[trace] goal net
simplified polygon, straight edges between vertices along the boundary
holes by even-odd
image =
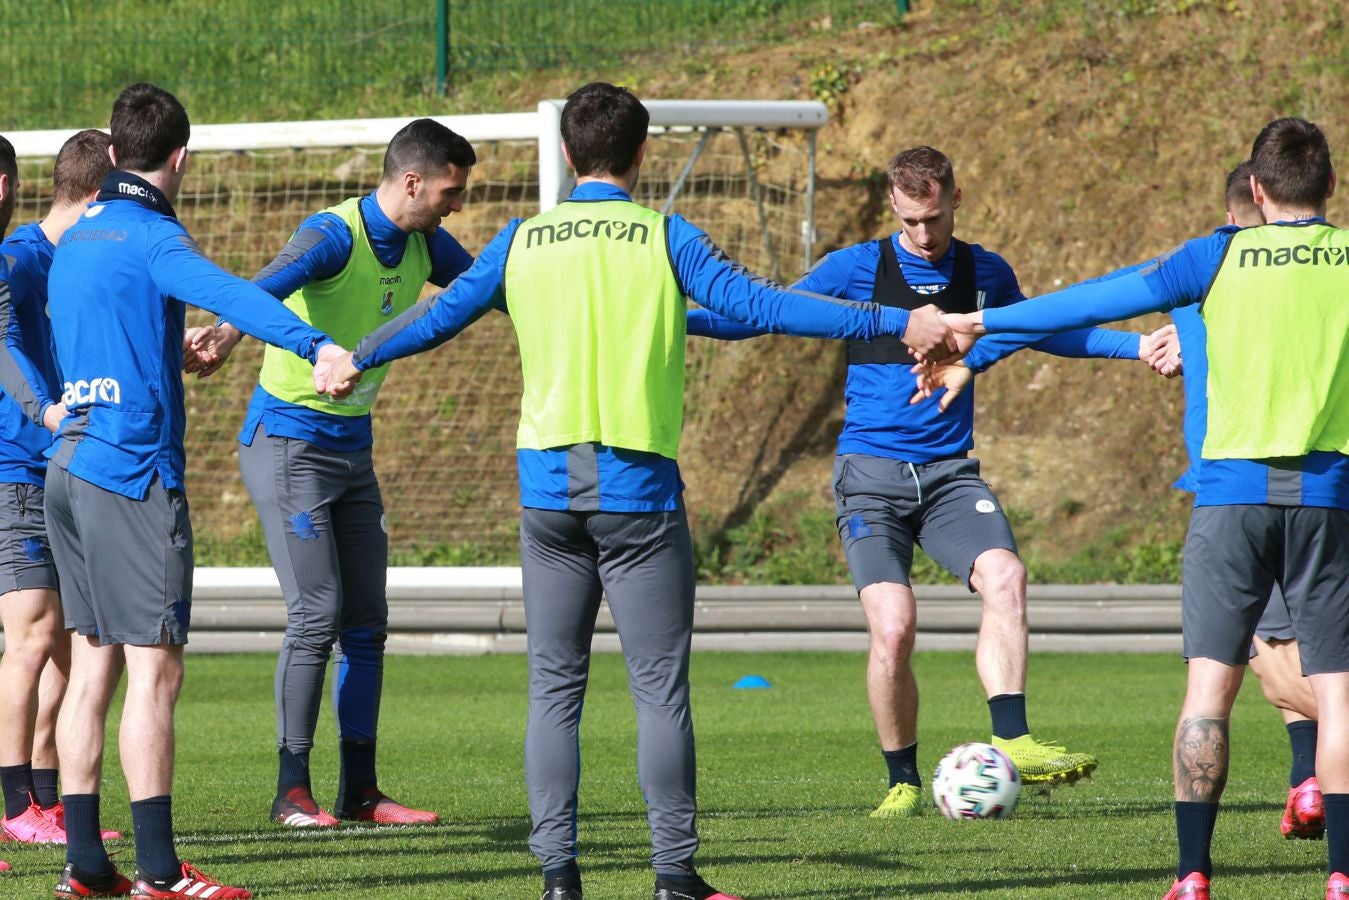
[[[489,314],[443,348],[394,365],[375,411],[375,456],[388,515],[391,547],[403,563],[435,562],[461,564],[508,562],[516,558],[518,503],[513,450],[521,382],[515,341],[507,318]],[[813,255],[814,132],[828,120],[824,106],[813,102],[647,101],[652,114],[651,138],[636,199],[651,207],[682,214],[752,270],[788,282],[802,272]],[[190,168],[175,209],[210,259],[248,278],[270,261],[305,216],[377,186],[387,141],[408,119],[194,126]],[[189,493],[200,556],[215,562],[258,563],[261,545],[256,519],[237,472],[237,434],[261,364],[261,346],[248,339],[217,375],[187,382]],[[556,133],[560,101],[544,101],[536,112],[440,118],[471,141],[478,155],[464,209],[444,224],[470,252],[478,252],[511,217],[531,215],[565,197],[569,190]],[[50,198],[52,160],[70,130],[7,134],[20,154],[20,188],[14,225],[41,217]],[[735,346],[691,340],[689,350],[689,428],[695,425],[700,389],[739,352]],[[208,322],[210,315],[191,310],[190,323]]]

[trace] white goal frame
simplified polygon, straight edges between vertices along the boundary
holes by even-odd
[[[683,131],[703,134],[664,203],[663,211],[669,212],[708,139],[717,131],[730,130],[738,136],[751,193],[757,205],[761,233],[770,257],[776,259],[745,133],[757,129],[798,129],[807,132],[807,188],[801,231],[804,249],[802,271],[813,262],[815,168],[817,131],[828,123],[829,114],[825,104],[810,101],[703,100],[643,100],[651,115],[650,132]],[[191,148],[195,151],[229,151],[382,146],[413,117],[199,125],[192,128]],[[561,147],[560,116],[565,101],[552,99],[539,102],[535,112],[432,117],[473,142],[500,141],[535,141],[538,150],[540,211],[547,211],[567,196],[572,186]],[[53,158],[74,128],[10,133],[9,137],[20,158]]]

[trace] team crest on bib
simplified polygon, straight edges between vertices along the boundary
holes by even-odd
[[[996,505],[992,500],[986,499],[981,499],[976,502],[975,507],[976,511],[980,513],[992,513],[996,511]]]
[[[394,290],[388,290],[384,292],[380,308],[381,313],[386,316],[391,315],[393,311],[393,304]]]

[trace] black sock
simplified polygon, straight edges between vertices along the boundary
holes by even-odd
[[[1212,836],[1220,804],[1213,802],[1200,802],[1176,801],[1174,805],[1179,853],[1176,878],[1183,878],[1193,872],[1199,872],[1206,877],[1212,876],[1212,862],[1210,853]]]
[[[340,755],[339,788],[335,806],[340,815],[352,813],[360,804],[366,795],[377,788],[375,757],[376,747],[375,742],[348,740],[340,740]]]
[[[53,807],[59,802],[58,783],[58,770],[33,768],[32,773],[33,792],[37,803],[42,809],[49,809]]]
[[[18,765],[0,767],[0,791],[3,791],[5,818],[13,819],[27,811],[32,802],[32,770],[30,761]]]
[[[1290,770],[1290,787],[1296,787],[1315,774],[1315,761],[1318,727],[1317,722],[1313,720],[1301,720],[1286,724],[1292,752],[1292,762]]]
[[[910,784],[921,787],[922,782],[917,767],[917,742],[893,751],[882,750],[882,754],[886,762],[889,773],[889,780],[891,788],[900,783]]]
[[[100,812],[100,798],[98,794],[66,794],[62,799],[65,812],[65,823],[67,839],[66,860],[82,872],[91,875],[99,875],[111,871],[113,867],[104,847],[101,837]]]
[[[580,890],[582,886],[578,864],[574,860],[562,866],[543,870],[544,886],[545,893],[555,887],[559,887]]]
[[[994,736],[1003,739],[1013,739],[1029,733],[1026,712],[1026,699],[1024,693],[999,694],[988,699],[988,703],[992,720],[992,732]]]
[[[137,867],[144,875],[161,880],[171,876],[177,881],[181,872],[181,864],[173,844],[172,810],[171,795],[162,795],[130,803],[134,830]]]
[[[1328,855],[1328,873],[1349,874],[1349,794],[1323,794]]]
[[[308,791],[312,791],[310,777],[310,751],[293,752],[283,747],[279,751],[279,768],[277,792],[277,796],[284,796],[290,789],[301,787]]]

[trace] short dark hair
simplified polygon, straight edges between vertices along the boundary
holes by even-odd
[[[919,199],[928,197],[932,192],[932,184],[936,184],[942,193],[949,194],[955,187],[953,168],[950,160],[944,153],[929,146],[921,145],[897,153],[887,164],[887,175],[890,186],[909,197]]]
[[[651,115],[634,94],[624,88],[602,82],[593,82],[576,90],[568,97],[561,116],[561,134],[577,176],[606,175],[621,175],[629,171],[636,162],[638,150],[646,139]]]
[[[1252,173],[1252,166],[1250,160],[1245,160],[1237,165],[1226,177],[1224,196],[1225,203],[1228,208],[1239,207],[1253,207],[1255,203],[1250,183],[1250,177]]]
[[[1329,190],[1333,173],[1328,142],[1319,127],[1304,118],[1286,117],[1271,122],[1262,129],[1253,144],[1251,156],[1252,171],[1267,196],[1276,203],[1306,207],[1318,207],[1325,203]]]
[[[112,140],[102,130],[86,129],[75,134],[64,143],[56,158],[53,171],[53,194],[55,203],[76,204],[98,189],[113,166],[107,152]]]
[[[115,101],[110,122],[111,142],[117,158],[116,163],[120,169],[147,172],[157,170],[167,162],[174,151],[187,145],[190,135],[190,124],[186,110],[173,94],[150,83],[140,82],[125,88]]]
[[[10,175],[11,180],[17,179],[18,173],[17,155],[14,147],[8,139],[0,134],[0,174]]]
[[[391,140],[385,154],[383,168],[383,180],[395,178],[406,172],[415,172],[421,176],[444,170],[449,164],[465,170],[476,164],[476,155],[469,141],[446,126],[430,118],[421,118],[413,121],[398,131]]]
[[[17,200],[18,162],[15,149],[9,140],[0,135],[0,174],[8,175],[10,180],[7,196],[0,200],[0,237],[3,237],[13,214]]]

